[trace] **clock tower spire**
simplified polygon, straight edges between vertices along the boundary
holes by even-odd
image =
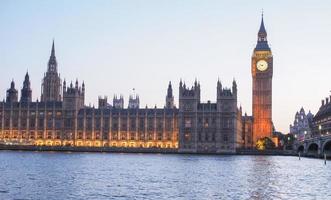
[[[273,129],[272,116],[272,87],[273,65],[273,56],[267,40],[267,34],[264,23],[263,15],[262,13],[262,17],[256,46],[253,52],[251,63],[252,79],[253,85],[252,97],[253,127],[253,141],[255,145],[258,140],[265,137],[271,137]]]

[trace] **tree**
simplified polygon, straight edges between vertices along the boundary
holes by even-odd
[[[276,145],[274,143],[270,138],[266,137],[259,139],[256,143],[256,148],[259,150],[263,150],[274,149]]]

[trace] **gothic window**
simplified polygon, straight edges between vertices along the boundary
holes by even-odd
[[[127,124],[124,122],[122,122],[121,125],[121,130],[127,130]]]
[[[21,128],[25,129],[27,124],[27,122],[26,118],[21,118]],[[1,126],[1,118],[0,120],[0,128]]]
[[[149,140],[153,140],[153,132],[149,132],[148,134],[148,138]]]
[[[122,140],[126,140],[126,133],[122,133],[121,136],[121,138]]]
[[[191,128],[191,119],[185,119],[185,128]]]
[[[157,130],[161,131],[163,128],[163,120],[159,118],[157,120]]]
[[[184,139],[186,142],[190,141],[190,133],[188,132],[187,131],[184,135]]]
[[[140,135],[140,140],[144,140],[144,133],[142,132],[138,135]]]
[[[67,118],[66,120],[65,118],[65,128],[68,128],[69,129],[73,127],[73,120],[71,118]]]
[[[92,130],[92,118],[87,118],[87,128],[88,130]]]
[[[165,123],[166,129],[167,131],[171,131],[172,129],[172,119],[171,118],[167,118],[166,121],[166,125]]]
[[[62,120],[60,119],[55,119],[55,125],[56,129],[61,129],[62,127]]]
[[[101,137],[100,132],[96,132],[95,135],[95,139],[99,140]]]
[[[198,119],[198,123],[201,124],[202,124],[202,117],[199,117]]]
[[[184,105],[184,109],[185,111],[189,111],[193,109],[191,108],[194,107],[190,104],[188,103]]]
[[[83,129],[84,123],[84,119],[83,118],[79,118],[78,121],[78,129]]]
[[[223,141],[226,142],[228,141],[228,136],[229,135],[225,134],[223,136]]]
[[[5,127],[8,128],[10,127],[10,118],[7,116],[5,119]]]
[[[113,121],[112,128],[113,131],[117,131],[118,129],[118,125],[116,121]]]
[[[135,134],[136,133],[132,132],[130,134],[130,140],[135,140]]]
[[[162,140],[162,132],[158,132],[158,140]]]
[[[224,119],[223,122],[223,128],[230,128],[230,119]]]
[[[209,127],[209,120],[210,119],[206,118],[205,119],[204,127],[207,128]]]
[[[52,132],[48,132],[47,135],[47,137],[48,139],[52,139]]]
[[[148,120],[148,130],[154,130],[154,118],[151,118],[151,116]]]
[[[104,129],[109,130],[109,126],[110,122],[109,123],[109,118],[107,117],[108,118],[104,118]]]
[[[35,134],[34,131],[31,131],[30,134],[30,139],[34,139],[35,138]]]
[[[100,130],[101,125],[101,121],[100,118],[96,118],[95,121],[95,129]]]
[[[42,131],[38,131],[37,133],[37,137],[38,139],[42,139],[43,135],[43,132]]]
[[[43,118],[39,118],[38,123],[38,127],[40,128],[44,128],[44,119]]]
[[[27,137],[27,135],[25,131],[20,132],[22,133],[22,139],[26,139]]]
[[[91,139],[92,137],[92,133],[91,132],[87,132],[86,135],[86,139]]]
[[[167,140],[171,140],[172,139],[171,134],[171,132],[168,132],[167,135]]]
[[[130,123],[131,127],[130,125],[131,130],[135,130],[136,128],[136,122],[135,118],[130,118]]]
[[[140,130],[144,130],[145,125],[144,122],[144,118],[140,118],[139,121],[139,128]]]
[[[13,128],[17,128],[18,126],[18,117],[17,119],[14,115],[12,124]]]
[[[108,131],[103,131],[103,133],[102,137],[104,140],[108,140]]]
[[[117,135],[118,137],[117,132],[113,132],[112,134],[112,138],[113,140],[117,140],[118,139]]]
[[[53,126],[53,119],[52,118],[48,118],[47,121],[47,128],[51,129]]]

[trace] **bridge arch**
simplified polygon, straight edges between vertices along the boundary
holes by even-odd
[[[324,142],[322,150],[323,150],[323,153],[326,153],[329,158],[331,155],[331,139],[329,140],[328,140]]]
[[[300,145],[297,150],[298,154],[300,151],[301,155],[304,151],[304,145]]]
[[[312,143],[308,145],[307,151],[307,155],[310,156],[318,156],[318,151],[319,147],[317,143]]]

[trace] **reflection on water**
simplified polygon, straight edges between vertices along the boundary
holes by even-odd
[[[140,154],[81,153],[20,152],[0,151],[0,199],[45,199],[49,200],[56,199],[257,199],[331,199],[331,161],[325,166],[323,160],[303,158],[299,161],[297,157],[261,156],[212,156],[178,155]]]

